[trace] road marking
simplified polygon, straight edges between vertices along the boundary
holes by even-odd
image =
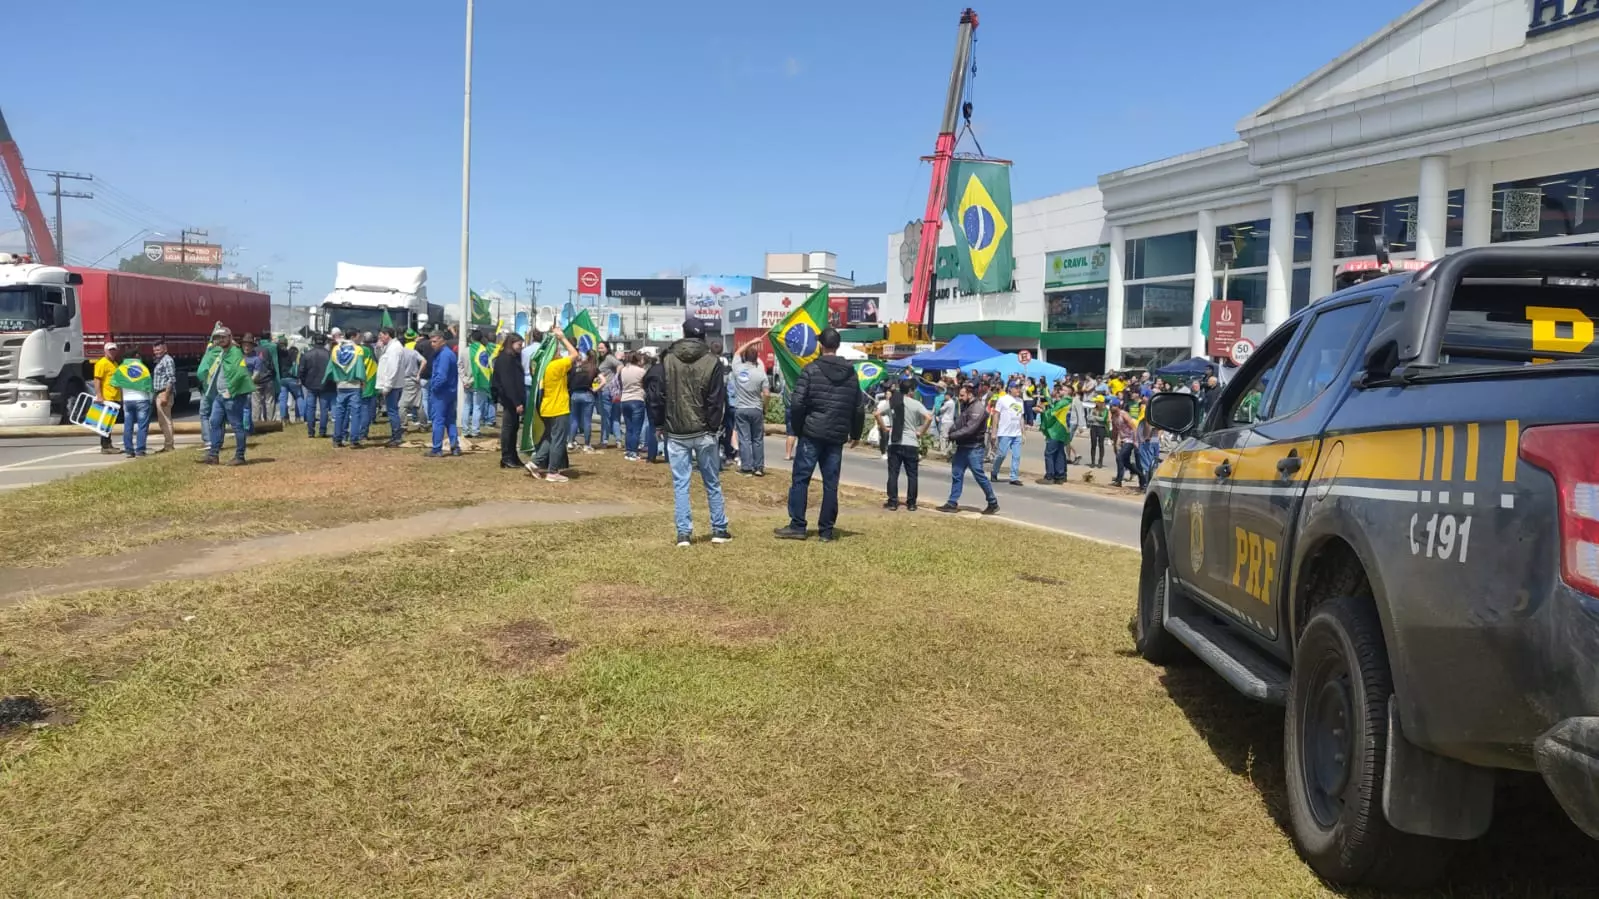
[[[1007,524],[1029,528],[1087,541],[1131,552],[1138,552],[1138,546],[1127,544],[1075,532],[1061,528],[1018,519],[1009,518],[1002,515],[984,516],[978,513],[971,513],[974,518],[989,518]]]
[[[0,472],[10,471],[34,465],[38,463],[69,456],[100,452],[98,447],[88,447],[69,451],[8,464],[0,466]]]
[[[11,473],[24,475],[39,471],[49,471],[101,467],[119,464],[127,459],[120,457],[115,459],[99,459],[75,463],[69,463],[50,465],[36,465],[23,469]]]

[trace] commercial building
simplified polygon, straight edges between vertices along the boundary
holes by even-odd
[[[1242,300],[1246,337],[1257,341],[1312,298],[1331,291],[1338,263],[1372,255],[1379,236],[1386,237],[1395,257],[1431,260],[1457,248],[1503,243],[1554,245],[1599,243],[1599,220],[1586,209],[1599,180],[1599,0],[1427,0],[1237,123],[1238,141],[1102,175],[1096,186],[1014,206],[1016,273],[1013,292],[980,297],[952,297],[935,303],[935,338],[966,331],[1007,349],[1028,345],[1074,370],[1160,364],[1204,351],[1199,325],[1210,298]],[[901,234],[889,237],[890,294],[908,294],[910,274],[900,267]]]

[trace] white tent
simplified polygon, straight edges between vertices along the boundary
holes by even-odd
[[[838,353],[841,358],[851,361],[856,361],[865,360],[869,358],[868,354],[861,350],[856,344],[846,342],[841,344]]]

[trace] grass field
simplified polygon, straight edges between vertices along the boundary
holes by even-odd
[[[1280,715],[1242,700],[1202,668],[1155,669],[1133,656],[1128,628],[1136,569],[1132,553],[990,522],[846,507],[839,543],[778,543],[767,532],[783,521],[757,493],[734,505],[734,544],[673,549],[666,513],[446,536],[357,557],[265,568],[213,580],[36,599],[0,610],[0,695],[36,693],[60,712],[55,725],[0,738],[0,895],[377,896],[865,895],[1328,896],[1297,858],[1282,828]],[[1493,834],[1462,859],[1453,896],[1591,895],[1599,858],[1537,789],[1508,790]],[[641,503],[659,500],[663,471],[634,465],[639,482],[615,487]],[[130,465],[94,478],[150,478]],[[101,484],[108,496],[150,487]]]

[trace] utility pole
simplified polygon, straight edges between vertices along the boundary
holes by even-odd
[[[93,181],[93,175],[64,172],[50,172],[46,175],[54,180],[54,189],[51,194],[55,200],[55,239],[56,249],[64,264],[65,260],[65,249],[63,241],[63,215],[62,200],[67,198],[76,199],[94,199],[93,193],[77,192],[63,192],[61,184],[62,180]]]
[[[529,327],[532,328],[532,322],[536,319],[537,315],[538,291],[542,284],[542,280],[537,280],[530,278],[525,278],[524,281],[530,298],[529,321]]]
[[[291,280],[287,282],[286,289],[288,298],[287,301],[288,305],[292,310],[294,303],[294,294],[303,289],[303,282],[299,280]]]
[[[208,231],[199,229],[184,229],[180,231],[180,252],[179,265],[188,266],[187,245],[190,236],[204,238],[208,237]]]

